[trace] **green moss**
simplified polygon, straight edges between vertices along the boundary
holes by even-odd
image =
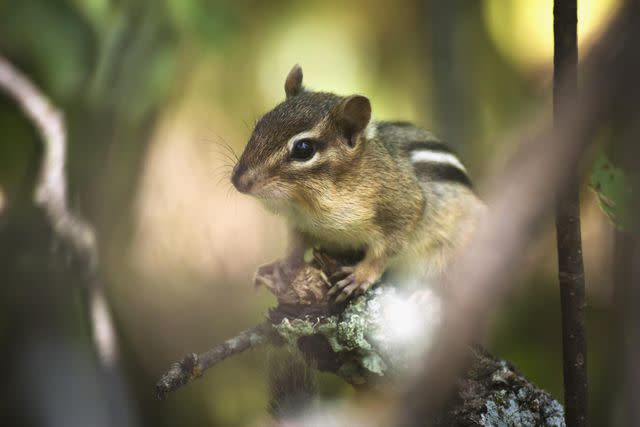
[[[316,333],[314,324],[309,320],[303,319],[292,319],[284,318],[280,324],[274,326],[274,328],[280,336],[282,338],[290,345],[295,346],[299,337],[313,335]]]
[[[289,345],[295,345],[300,337],[319,334],[326,338],[332,350],[336,353],[343,353],[348,352],[349,356],[344,363],[338,370],[338,374],[346,380],[352,383],[359,384],[366,382],[366,375],[384,376],[388,372],[389,368],[383,357],[382,352],[371,337],[381,324],[379,304],[377,300],[387,293],[395,291],[388,288],[379,288],[369,292],[365,295],[354,299],[341,314],[323,318],[285,319],[279,324],[273,326],[276,331]]]

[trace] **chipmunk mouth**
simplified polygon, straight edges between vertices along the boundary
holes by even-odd
[[[272,200],[275,202],[281,202],[289,199],[289,195],[288,191],[277,183],[277,181],[273,179],[271,179],[261,182],[255,184],[251,192],[251,195],[257,198],[267,200]]]
[[[289,189],[276,177],[264,177],[253,171],[249,171],[238,166],[233,173],[231,181],[235,188],[240,192],[251,196],[259,200],[270,211],[277,213],[287,209],[291,197]]]

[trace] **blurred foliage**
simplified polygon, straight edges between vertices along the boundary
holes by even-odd
[[[176,42],[171,23],[163,6],[154,2],[68,1],[32,0],[0,2],[0,50],[22,68],[66,114],[70,127],[70,178],[76,199],[101,227],[110,230],[114,225],[106,219],[98,217],[103,200],[118,208],[124,205],[132,193],[126,191],[136,174],[153,117],[168,95],[176,58]],[[19,127],[7,126],[3,137],[8,143],[1,146],[0,169],[5,171],[16,167],[13,162],[3,163],[24,149],[27,137]],[[11,183],[17,178],[9,175],[7,191],[12,192]],[[1,109],[11,108],[11,103],[2,102]],[[108,183],[97,184],[108,176]],[[100,200],[95,200],[97,188]]]
[[[172,18],[177,28],[188,37],[192,37],[202,43],[203,47],[213,49],[220,49],[234,34],[238,29],[238,10],[234,7],[234,3],[236,6],[242,2],[213,2],[204,0],[189,1],[173,0],[169,0],[167,3]]]
[[[97,225],[109,293],[120,330],[125,362],[142,426],[246,425],[266,415],[265,353],[256,351],[225,362],[225,366],[211,371],[205,378],[161,403],[152,400],[153,382],[170,361],[224,339],[253,324],[273,301],[267,296],[250,292],[251,268],[280,254],[283,238],[278,228],[260,215],[258,206],[227,195],[228,183],[212,172],[224,167],[222,158],[208,154],[224,143],[240,151],[256,118],[283,98],[283,78],[294,63],[303,65],[306,85],[313,89],[364,93],[371,97],[376,118],[411,120],[440,134],[459,149],[473,175],[481,180],[505,150],[500,137],[539,109],[549,111],[551,72],[550,54],[551,14],[548,0],[398,0],[311,1],[203,0],[0,0],[0,52],[22,69],[65,112],[69,133],[69,165],[71,205]],[[561,355],[558,296],[551,242],[536,257],[536,272],[497,315],[489,349],[519,366],[532,380],[561,399]],[[605,246],[600,240],[611,232],[592,215],[584,219],[585,243],[591,298],[595,300],[589,307],[591,406],[593,425],[608,425],[616,396],[607,375],[616,351],[606,340],[614,331]],[[17,210],[30,201],[41,150],[37,134],[11,101],[0,93],[0,224],[7,209]],[[580,1],[582,52],[589,44],[622,0]],[[617,222],[625,224],[623,175],[616,170],[612,182],[602,175],[604,157],[600,157],[593,177]],[[11,300],[0,301],[0,338],[15,326],[15,312],[34,309],[20,300],[33,294],[10,290]],[[345,384],[323,375],[320,382],[325,397],[333,398],[353,393]],[[85,320],[74,311],[78,325]]]
[[[630,230],[634,224],[635,218],[633,218],[632,209],[630,205],[632,192],[631,181],[623,169],[613,164],[604,152],[600,151],[597,155],[592,166],[590,183],[597,195],[600,206],[603,211],[615,226],[621,230]]]

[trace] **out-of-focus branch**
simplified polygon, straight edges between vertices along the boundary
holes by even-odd
[[[579,187],[579,178],[576,169],[572,167],[568,174],[568,187],[564,194],[558,194],[556,210],[556,225],[559,281],[561,298],[564,393],[566,424],[570,426],[585,426],[587,422],[587,353],[585,323],[585,280],[582,253]],[[553,94],[555,126],[561,126],[563,102],[561,90],[563,84],[565,89],[575,95],[577,89],[577,64],[578,60],[577,31],[577,0],[554,0],[554,89]]]
[[[615,240],[614,257],[616,264],[615,279],[616,291],[616,312],[618,324],[618,351],[615,356],[622,357],[624,362],[618,366],[618,381],[620,385],[616,391],[621,398],[623,405],[621,425],[634,426],[640,418],[640,407],[637,402],[640,391],[640,366],[638,362],[640,358],[640,312],[637,307],[637,303],[640,299],[640,236],[632,232],[616,230]],[[636,218],[640,218],[640,195],[636,195],[633,209],[636,214]],[[640,154],[640,149],[631,149],[628,154]],[[640,173],[635,181],[635,185],[640,184]]]
[[[44,143],[44,153],[40,175],[35,192],[35,202],[46,211],[56,232],[73,243],[80,251],[89,254],[92,262],[96,262],[96,250],[95,235],[92,228],[86,223],[69,211],[67,204],[67,185],[65,173],[66,157],[66,131],[63,115],[33,83],[17,69],[4,57],[0,54],[0,88],[12,96],[19,105],[24,113],[36,127]]]
[[[624,406],[627,425],[637,425],[640,419],[640,408],[638,404],[638,398],[640,391],[640,367],[638,363],[640,359],[640,312],[635,304],[640,300],[640,240],[636,235],[629,243],[628,251],[624,261],[628,268],[626,280],[628,289],[626,293],[628,298],[623,307],[625,311],[624,316],[626,323],[623,333],[625,337],[624,356],[625,362],[623,366],[625,375],[623,391],[624,395]],[[636,200],[636,207],[640,207],[640,200]],[[636,214],[640,214],[640,210],[636,209]],[[635,182],[640,185],[640,178]]]
[[[66,155],[66,129],[62,112],[52,104],[46,96],[21,72],[12,65],[4,56],[0,55],[0,89],[13,97],[24,113],[36,127],[43,141],[44,151],[41,170],[35,191],[35,202],[46,212],[52,227],[58,236],[70,245],[78,257],[86,263],[87,279],[87,288],[83,290],[87,296],[87,306],[95,347],[104,366],[112,367],[117,357],[117,346],[114,327],[110,311],[104,295],[104,291],[98,276],[98,251],[95,234],[92,226],[71,211],[67,204],[67,182],[65,173]]]
[[[163,399],[166,394],[179,388],[189,383],[202,376],[204,371],[214,366],[228,357],[242,352],[266,342],[270,334],[272,327],[270,322],[265,322],[248,329],[203,353],[199,354],[192,353],[187,355],[179,362],[174,363],[156,384],[156,395],[158,399]]]
[[[449,292],[440,343],[434,346],[436,353],[430,355],[426,369],[406,392],[397,409],[401,425],[413,425],[443,404],[457,377],[468,361],[467,346],[469,342],[481,340],[485,333],[488,316],[499,304],[512,283],[524,259],[525,250],[541,228],[544,219],[548,217],[557,190],[566,188],[570,173],[576,169],[597,128],[613,114],[612,104],[637,114],[638,85],[637,78],[640,73],[640,58],[637,54],[637,47],[640,43],[639,5],[633,3],[622,10],[609,31],[594,48],[584,67],[584,89],[576,96],[563,98],[559,126],[543,125],[533,132],[528,132],[518,142],[519,149],[505,172],[500,174],[490,187],[495,190],[489,196],[489,211],[469,245],[450,271],[447,282]]]
[[[618,343],[620,351],[617,355],[622,353],[624,362],[619,368],[619,380],[621,385],[618,396],[622,396],[623,406],[621,425],[636,426],[640,419],[640,405],[638,405],[638,396],[640,396],[640,352],[640,311],[637,306],[640,296],[640,191],[640,173],[637,164],[640,154],[640,120],[636,120],[627,138],[626,144],[622,146],[621,159],[621,166],[625,168],[631,178],[631,201],[630,205],[633,221],[630,225],[630,229],[625,231],[616,230],[614,256],[616,267],[615,275],[616,297],[616,312],[618,319]]]

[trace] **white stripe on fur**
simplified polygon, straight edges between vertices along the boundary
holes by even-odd
[[[411,163],[419,163],[423,162],[428,163],[441,163],[450,165],[455,167],[465,172],[466,172],[466,169],[456,156],[450,153],[441,152],[437,152],[428,150],[420,149],[411,152]]]

